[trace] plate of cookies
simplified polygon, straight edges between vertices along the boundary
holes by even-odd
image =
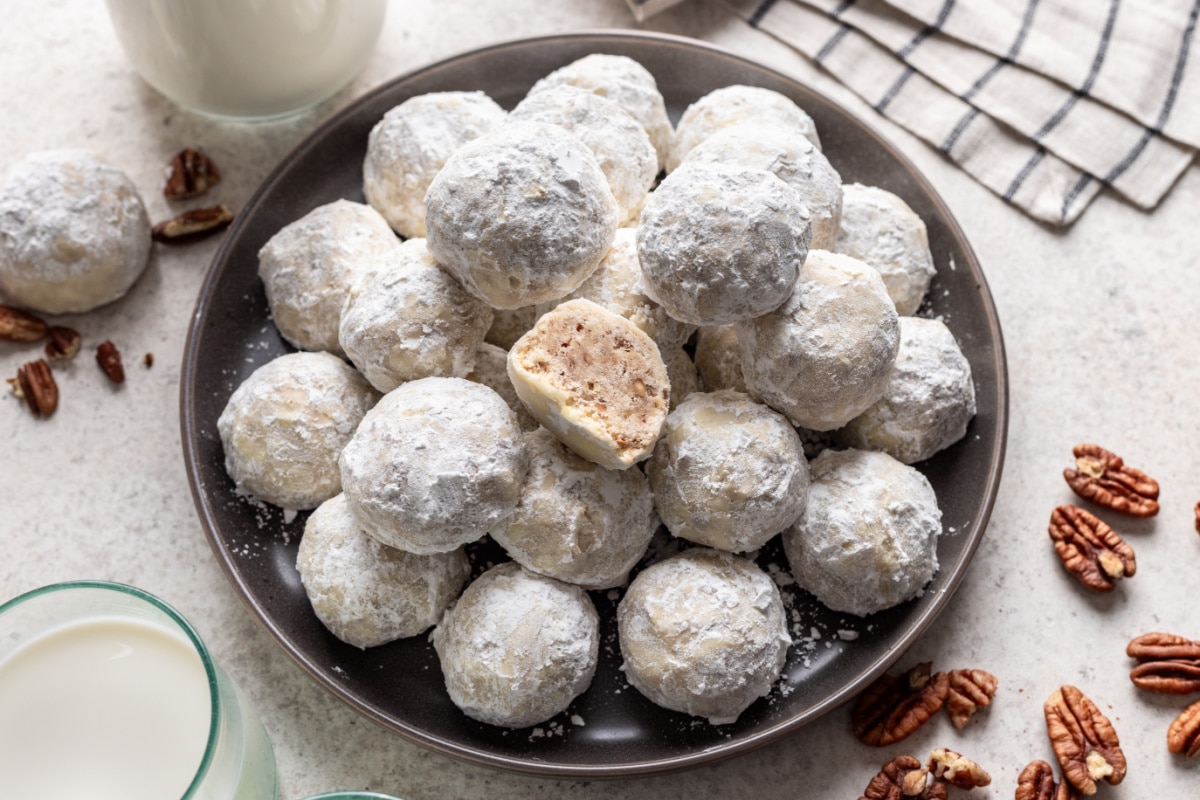
[[[999,322],[980,266],[947,207],[909,161],[861,120],[787,76],[697,41],[653,34],[592,32],[500,44],[443,61],[383,85],[324,122],[269,175],[229,231],[201,290],[185,353],[181,405],[185,457],[197,509],[217,560],[250,610],[291,657],[332,694],[399,735],[459,759],[499,769],[574,778],[660,773],[714,762],[780,738],[845,703],[901,656],[947,605],[984,533],[1003,467],[1007,414],[1006,366]]]

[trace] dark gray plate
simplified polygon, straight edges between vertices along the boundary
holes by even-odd
[[[381,86],[321,125],[271,174],[238,217],[215,259],[199,297],[184,357],[181,405],[184,454],[197,509],[215,555],[244,602],[288,654],[328,690],[369,717],[405,737],[454,757],[493,767],[530,773],[587,778],[654,773],[696,766],[748,751],[797,729],[848,700],[904,653],[946,606],[983,535],[999,480],[1005,445],[1007,399],[1005,358],[997,316],[977,260],[946,206],[908,160],[861,121],[799,83],[759,65],[692,40],[646,34],[582,33],[501,44],[444,61]],[[828,611],[794,588],[787,589],[795,629],[804,640],[814,626],[822,632],[822,642],[803,641],[791,651],[782,684],[743,713],[735,725],[717,727],[652,705],[622,680],[611,593],[592,592],[603,620],[600,664],[592,687],[564,713],[536,731],[506,731],[469,720],[448,700],[435,654],[424,635],[361,652],[329,635],[312,613],[293,565],[305,515],[287,524],[278,511],[237,498],[225,472],[216,421],[233,389],[257,367],[289,350],[270,323],[264,294],[256,273],[258,250],[273,233],[317,206],[341,198],[362,201],[361,166],[369,130],[387,110],[414,95],[434,91],[479,89],[510,109],[539,76],[594,51],[627,55],[644,64],[655,76],[674,120],[693,101],[715,88],[738,83],[761,85],[792,97],[815,118],[827,154],[844,179],[881,186],[903,197],[927,223],[938,272],[927,312],[944,317],[971,363],[977,388],[978,412],[964,440],[920,466],[937,491],[947,532],[937,547],[942,568],[922,598],[862,620]],[[504,559],[487,541],[472,552],[477,562]],[[759,564],[785,565],[776,545],[766,547]],[[839,628],[858,631],[855,641],[837,639]]]

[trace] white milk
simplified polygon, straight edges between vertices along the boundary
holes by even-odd
[[[185,793],[203,758],[211,720],[211,697],[207,676],[196,649],[184,637],[147,622],[114,617],[89,619],[51,630],[23,644],[0,663],[0,798],[36,798],[40,800],[174,800]]]

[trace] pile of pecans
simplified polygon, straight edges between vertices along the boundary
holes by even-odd
[[[202,195],[221,181],[220,171],[214,161],[202,152],[186,147],[175,155],[171,162],[163,194],[167,199],[175,201],[189,199]],[[154,225],[151,234],[154,241],[169,245],[182,245],[205,238],[226,228],[234,218],[232,211],[223,203],[214,206],[191,209]]]
[[[1139,688],[1150,691],[1180,695],[1200,692],[1200,642],[1169,633],[1152,632],[1134,638],[1126,648],[1127,655],[1136,660],[1137,664],[1130,673],[1131,681]],[[1200,752],[1200,700],[1193,703],[1177,716],[1168,728],[1167,743],[1169,752],[1191,758]]]

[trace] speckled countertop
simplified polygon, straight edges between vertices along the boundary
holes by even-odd
[[[407,798],[600,798],[667,797],[854,798],[888,756],[946,746],[971,755],[993,773],[993,784],[968,796],[1011,799],[1019,770],[1034,757],[1050,759],[1041,702],[1062,683],[1076,683],[1101,704],[1117,728],[1131,765],[1124,785],[1100,790],[1110,798],[1194,797],[1199,767],[1166,753],[1165,730],[1184,700],[1140,693],[1130,684],[1124,646],[1136,634],[1159,629],[1200,637],[1200,539],[1193,527],[1192,508],[1200,496],[1200,282],[1198,276],[1200,175],[1191,169],[1159,209],[1148,215],[1106,195],[1068,232],[1048,230],[1011,209],[925,146],[877,116],[832,80],[708,0],[694,0],[650,20],[644,28],[706,39],[792,74],[870,120],[920,167],[948,203],[978,253],[998,305],[1008,350],[1011,419],[1005,472],[988,532],[958,592],[936,624],[899,663],[933,658],[938,665],[984,667],[1001,678],[994,706],[959,733],[942,717],[899,746],[879,751],[856,742],[844,707],[785,740],[711,767],[649,779],[575,783],[519,776],[458,763],[402,740],[359,716],[310,680],[251,618],[218,568],[196,517],[181,455],[178,405],[181,357],[192,306],[217,242],[155,252],[147,272],[126,298],[99,311],[61,320],[83,332],[88,350],[105,337],[121,343],[129,379],[115,391],[86,356],[58,372],[63,401],[52,420],[36,423],[7,391],[0,399],[0,600],[49,582],[98,577],[135,584],[162,596],[188,616],[263,717],[278,758],[282,800],[338,789],[367,787]],[[586,28],[634,27],[624,0],[488,0],[484,2],[397,1],[367,69],[347,90],[299,119],[272,125],[223,125],[179,111],[139,80],[120,51],[101,3],[87,0],[9,0],[0,32],[0,172],[31,150],[84,146],[102,153],[133,177],[155,220],[169,215],[160,191],[163,165],[181,146],[204,146],[226,175],[214,198],[238,209],[265,175],[318,121],[378,83],[440,58],[495,41]],[[1072,499],[1060,476],[1075,443],[1094,439],[1161,481],[1163,510],[1157,519],[1122,526],[1138,557],[1138,575],[1107,596],[1090,596],[1068,579],[1054,557],[1045,531],[1051,508]],[[0,374],[12,376],[29,351],[0,342]],[[152,369],[139,363],[146,352],[155,354]]]

